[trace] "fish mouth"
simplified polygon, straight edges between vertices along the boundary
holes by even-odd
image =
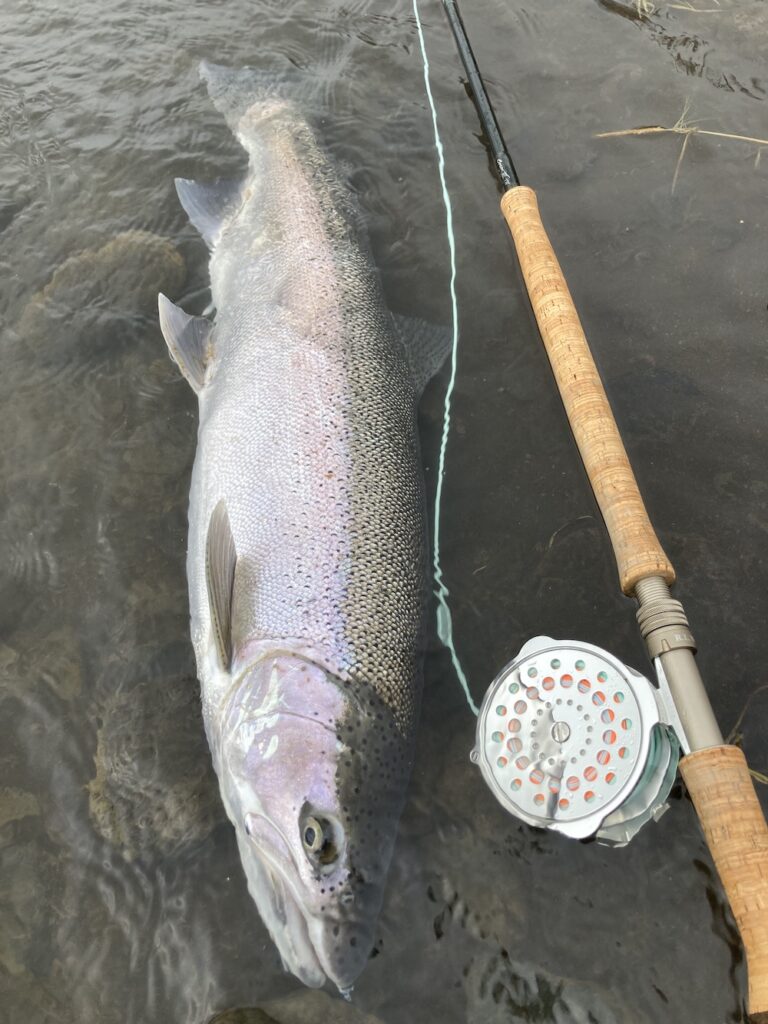
[[[280,873],[271,872],[271,894],[274,911],[277,918],[285,922],[282,934],[273,935],[285,967],[308,987],[321,988],[329,979],[310,937],[307,918],[299,902],[290,891],[285,879]]]
[[[354,984],[367,962],[372,941],[371,928],[364,920],[351,917],[322,916],[313,913],[305,907],[293,876],[300,877],[290,848],[274,824],[264,816],[259,816],[280,838],[277,848],[286,848],[288,852],[287,863],[282,863],[268,844],[250,838],[251,852],[265,876],[260,890],[265,891],[270,910],[265,915],[261,900],[256,900],[286,968],[308,987],[320,988],[329,980],[345,996],[351,993]],[[335,957],[323,947],[326,942],[333,948],[342,942],[346,944],[344,958]],[[357,951],[350,956],[349,944]]]

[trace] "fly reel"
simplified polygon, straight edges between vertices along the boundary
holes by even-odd
[[[475,746],[470,755],[499,802],[515,816],[533,826],[552,829],[579,840],[591,836],[608,845],[624,846],[648,820],[660,818],[676,775],[680,748],[675,731],[677,720],[671,701],[649,680],[598,647],[576,641],[558,641],[540,636],[526,643],[515,660],[503,669],[489,688],[479,713]]]

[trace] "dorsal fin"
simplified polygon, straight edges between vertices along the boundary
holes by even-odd
[[[172,358],[178,365],[182,373],[197,393],[204,387],[206,366],[209,361],[212,324],[208,319],[189,315],[160,292],[158,299],[160,326]]]
[[[452,331],[448,328],[435,325],[422,320],[393,314],[392,317],[397,335],[400,339],[413,377],[417,398],[420,398],[429,381],[438,372],[452,349]]]
[[[206,578],[208,598],[212,624],[219,656],[223,668],[228,671],[232,660],[232,603],[237,555],[225,502],[222,498],[215,507],[210,519],[206,541]]]
[[[210,249],[214,248],[220,238],[224,222],[233,214],[240,202],[243,182],[236,180],[220,179],[210,183],[201,183],[182,178],[175,178],[175,184],[179,200],[191,222],[198,230]]]

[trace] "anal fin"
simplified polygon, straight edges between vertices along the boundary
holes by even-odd
[[[393,314],[392,318],[396,333],[402,344],[411,372],[417,396],[420,398],[429,381],[440,369],[450,353],[452,346],[452,331],[448,328],[435,325],[422,320]]]

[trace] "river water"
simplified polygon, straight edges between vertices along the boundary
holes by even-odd
[[[310,993],[284,972],[246,891],[231,828],[221,810],[202,731],[188,628],[185,570],[186,503],[196,427],[195,397],[169,361],[156,322],[155,292],[162,289],[193,311],[206,305],[206,252],[174,199],[173,175],[204,179],[236,173],[243,156],[196,78],[201,57],[231,66],[302,67],[309,82],[308,111],[360,199],[388,299],[395,312],[450,321],[446,227],[411,3],[208,0],[5,0],[0,8],[0,313],[3,325],[0,406],[3,412],[0,619],[0,1021],[68,1024],[250,1022],[590,1022],[632,1024],[742,1021],[747,978],[735,934],[689,801],[676,787],[668,813],[622,851],[572,841],[519,824],[500,809],[468,760],[475,724],[445,651],[432,640],[417,761],[373,955],[349,1006],[327,993]],[[726,734],[736,726],[751,766],[768,772],[766,425],[766,207],[768,167],[758,144],[701,135],[690,137],[675,179],[682,134],[597,139],[595,133],[687,119],[708,130],[768,138],[765,0],[643,4],[628,0],[465,0],[464,16],[522,177],[535,186],[654,520],[677,570],[714,708]],[[423,0],[422,12],[456,227],[460,342],[442,505],[441,548],[458,652],[476,702],[500,667],[534,634],[581,637],[647,671],[630,603],[619,595],[608,542],[569,434],[497,208],[497,189],[441,9]],[[447,371],[425,396],[421,419],[428,486],[433,496]]]

